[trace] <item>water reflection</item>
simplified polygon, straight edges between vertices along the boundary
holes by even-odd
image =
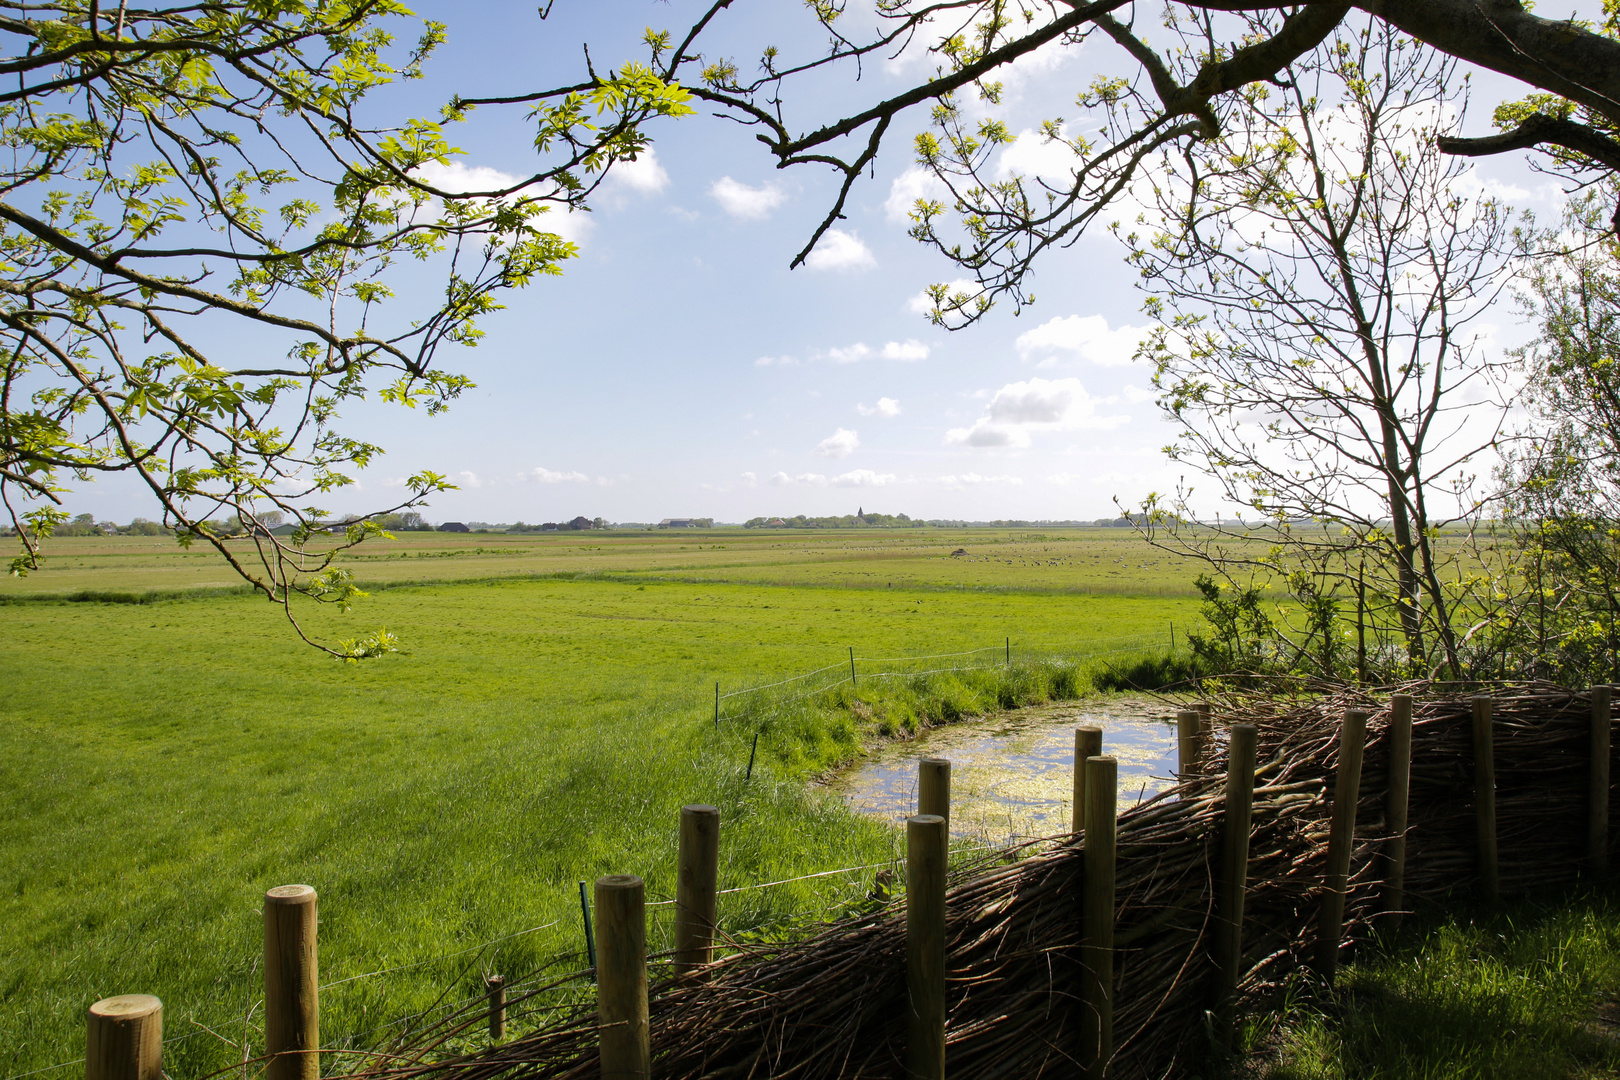
[[[915,811],[918,758],[941,757],[952,761],[951,836],[997,844],[1068,831],[1071,814],[1074,728],[1090,724],[1103,728],[1103,751],[1118,758],[1121,810],[1170,786],[1176,762],[1176,735],[1172,708],[1154,699],[1121,697],[1068,703],[1018,710],[971,722],[936,728],[909,742],[887,744],[842,773],[829,784],[858,811],[899,823]]]

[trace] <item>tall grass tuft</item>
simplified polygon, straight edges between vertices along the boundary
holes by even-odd
[[[1193,684],[1199,671],[1189,656],[1160,647],[1076,657],[1048,656],[1002,661],[969,655],[946,668],[926,668],[925,663],[942,663],[937,657],[887,661],[886,669],[849,678],[848,669],[828,669],[817,681],[788,683],[741,695],[728,702],[719,724],[730,737],[751,748],[756,733],[759,751],[788,775],[814,775],[857,756],[869,739],[909,739],[930,728],[1001,711],[1102,693],[1151,691]]]

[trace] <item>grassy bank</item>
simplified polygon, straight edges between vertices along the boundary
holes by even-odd
[[[1168,598],[645,583],[581,580],[396,588],[377,593],[355,617],[400,633],[410,652],[361,666],[332,663],[293,641],[271,606],[240,596],[130,604],[27,603],[0,608],[0,1077],[71,1062],[82,1052],[84,1006],[110,993],[153,992],[165,1000],[168,1072],[193,1077],[241,1060],[240,1040],[257,1041],[259,898],[268,886],[306,881],[321,892],[324,1038],[374,1043],[393,1021],[470,994],[484,970],[520,972],[581,948],[576,881],[615,871],[643,874],[652,900],[672,893],[675,822],[682,802],[714,802],[725,817],[721,887],[748,886],[890,859],[895,837],[807,788],[802,779],[857,750],[862,740],[999,706],[1079,693],[1136,662],[1133,653],[1063,663],[1053,653],[1111,652],[1110,642],[1151,643],[1193,605]],[[730,894],[722,911],[728,932],[768,931],[835,910],[865,892],[870,871]],[[726,692],[846,661],[852,644],[868,677],[852,695],[843,682],[795,700],[771,690],[730,698],[718,733],[712,719],[715,682]],[[940,672],[938,663],[880,663],[882,658],[983,649],[1011,637],[1012,662]],[[326,612],[317,632],[352,635],[342,616]],[[752,782],[744,779],[753,732],[763,732]],[[668,931],[656,908],[654,944]]]
[[[1419,921],[1364,954],[1341,974],[1337,989],[1330,994],[1302,985],[1276,1015],[1254,1019],[1246,1030],[1251,1053],[1233,1075],[1270,1080],[1539,1080],[1620,1076],[1620,895],[1611,890],[1520,901],[1499,914],[1465,913]]]

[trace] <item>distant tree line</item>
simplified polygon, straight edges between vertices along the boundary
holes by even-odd
[[[813,517],[799,515],[789,518],[767,517],[755,517],[743,523],[745,528],[774,527],[779,528],[830,528],[909,527],[924,523],[912,519],[905,514],[891,515],[877,513],[869,514],[860,513],[856,515]]]
[[[96,521],[92,514],[83,513],[56,527],[53,535],[68,537],[101,536],[149,536],[170,535],[172,531],[161,524],[142,517],[135,517],[128,525],[119,525],[111,521]]]
[[[905,514],[863,514],[815,517],[799,515],[790,518],[755,517],[744,523],[744,528],[854,528],[889,527],[995,528],[1075,527],[1114,527],[1129,528],[1146,520],[1142,514],[1129,514],[1092,520],[1034,520],[1012,519],[981,520],[951,519],[914,519]]]
[[[529,533],[597,530],[610,528],[610,523],[601,517],[591,518],[578,516],[572,520],[564,522],[546,522],[538,524],[527,524],[521,521],[505,527],[503,531],[510,533]]]

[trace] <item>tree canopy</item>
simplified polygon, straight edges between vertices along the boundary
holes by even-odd
[[[977,277],[975,289],[935,288],[935,319],[943,325],[962,326],[983,316],[998,298],[1029,303],[1028,276],[1043,252],[1071,243],[1128,195],[1134,182],[1164,153],[1196,154],[1230,125],[1246,94],[1286,83],[1289,66],[1322,47],[1342,24],[1376,20],[1449,56],[1517,79],[1537,93],[1497,108],[1494,136],[1443,136],[1438,145],[1449,154],[1483,155],[1535,148],[1546,151],[1554,165],[1588,179],[1620,168],[1620,1],[1606,0],[1601,23],[1542,17],[1515,0],[1372,0],[1283,4],[1257,0],[1178,0],[1161,8],[1114,0],[878,0],[874,26],[852,17],[843,0],[811,0],[806,6],[826,46],[762,46],[756,61],[700,55],[698,38],[735,0],[715,0],[660,68],[666,78],[681,78],[683,64],[701,70],[688,84],[694,95],[749,126],[781,167],[817,165],[835,169],[842,185],[819,225],[793,260],[797,266],[842,215],[848,197],[908,108],[928,106],[928,130],[912,133],[917,160],[938,178],[949,196],[918,202],[913,234]],[[996,151],[1014,137],[997,115],[1008,68],[1041,48],[1088,49],[1088,79],[1052,105],[1041,136],[1073,150],[1072,169],[1065,180],[993,175]],[[928,74],[902,90],[871,95],[840,115],[818,115],[814,110],[829,96],[808,91],[809,80],[842,70],[858,77],[865,65],[920,49],[933,61]],[[980,99],[973,110],[962,105],[968,94]]]
[[[546,212],[580,207],[611,166],[645,150],[647,120],[690,112],[686,92],[637,62],[526,97],[539,161],[536,171],[504,190],[458,191],[434,184],[458,150],[445,133],[474,103],[453,100],[438,117],[367,119],[388,110],[374,101],[391,82],[418,78],[446,29],[415,18],[398,0],[223,0],[138,7],[90,0],[0,1],[0,141],[9,153],[0,167],[0,338],[0,496],[23,542],[13,574],[38,567],[40,538],[66,517],[55,504],[67,478],[129,472],[150,490],[179,537],[212,545],[258,592],[291,611],[295,594],[346,604],[356,590],[332,556],[379,530],[367,514],[334,545],[306,546],[327,515],[319,503],[383,450],[340,430],[343,404],[369,394],[404,407],[440,411],[471,385],[445,358],[445,348],[477,343],[480,317],[501,306],[501,295],[559,270],[575,249],[547,226]],[[408,263],[421,263],[438,279],[437,292],[402,303],[395,290]],[[421,472],[398,503],[375,511],[398,513],[448,485],[440,474]],[[322,648],[350,658],[388,649],[381,635]],[[270,513],[284,513],[301,527],[287,538],[270,535]]]

